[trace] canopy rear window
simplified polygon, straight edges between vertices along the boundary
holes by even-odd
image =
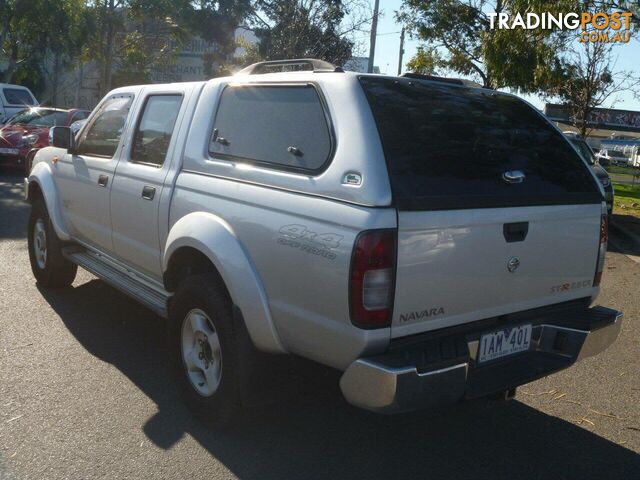
[[[601,195],[589,169],[565,138],[538,113],[524,102],[514,97],[483,89],[451,86],[434,82],[362,76],[360,80],[376,122],[386,158],[394,200],[399,208],[413,210],[468,208],[584,203],[600,203]],[[507,183],[502,175],[510,170],[525,173],[525,179],[520,183]]]

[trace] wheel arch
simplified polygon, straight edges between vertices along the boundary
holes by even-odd
[[[26,199],[29,203],[33,203],[37,198],[43,198],[50,218],[57,236],[63,241],[70,241],[70,236],[62,218],[57,190],[53,178],[53,174],[49,165],[43,162],[34,163],[34,165],[27,180],[28,184]]]
[[[264,287],[255,266],[230,225],[221,218],[209,213],[201,212],[193,212],[179,219],[170,229],[164,250],[162,265],[164,287],[169,291],[174,291],[186,274],[210,272],[214,272],[219,275],[233,303],[242,313],[247,330],[254,345],[262,351],[274,353],[286,353],[273,322]]]

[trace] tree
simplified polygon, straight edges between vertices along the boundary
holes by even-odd
[[[614,10],[618,10],[622,12],[627,12],[631,13],[630,21],[636,28],[640,26],[640,3],[636,0],[587,0],[583,3],[587,5],[591,5],[593,10],[607,12]]]
[[[549,92],[548,96],[556,97],[565,102],[569,111],[571,121],[579,128],[581,135],[586,136],[590,118],[595,108],[605,104],[612,106],[616,95],[625,91],[633,91],[640,87],[640,78],[631,72],[625,71],[615,71],[615,64],[612,53],[615,44],[601,42],[597,43],[588,42],[581,44],[582,48],[575,49],[564,61],[564,69],[563,80]]]
[[[46,30],[47,37],[45,59],[52,56],[51,69],[49,73],[52,87],[52,94],[50,100],[52,105],[57,105],[57,97],[59,82],[62,70],[76,61],[81,56],[84,39],[90,34],[83,0],[66,0],[52,3],[47,2],[51,19]]]
[[[359,0],[263,0],[257,2],[253,17],[255,28],[253,29],[260,41],[257,51],[253,51],[253,56],[267,60],[299,58],[317,58],[341,65],[352,56],[354,44],[351,34],[358,31],[371,20],[370,12],[364,14],[364,3]]]
[[[225,66],[236,47],[234,37],[236,28],[242,24],[251,7],[251,0],[94,0],[90,7],[95,32],[90,41],[87,49],[89,57],[98,61],[100,68],[100,93],[104,94],[116,85],[148,82],[151,66],[159,64],[169,59],[186,40],[197,37],[209,42],[215,42],[217,48],[215,52],[205,56],[205,74],[210,77],[225,73]]]
[[[444,60],[435,48],[426,48],[418,45],[416,53],[409,61],[406,65],[407,69],[412,72],[421,74],[432,75],[437,73],[437,69],[444,66]]]
[[[575,0],[562,0],[558,2],[543,0],[532,2],[525,0],[506,1],[502,0],[405,0],[397,18],[405,24],[410,34],[424,41],[424,47],[410,63],[412,67],[434,72],[441,70],[452,71],[461,75],[474,78],[487,87],[495,88],[510,87],[525,92],[535,92],[556,81],[561,69],[558,52],[564,45],[565,34],[552,30],[529,30],[519,29],[509,30],[491,29],[488,12],[504,13],[529,12],[552,12],[569,11],[577,9]]]
[[[233,62],[233,55],[238,45],[235,40],[236,30],[243,25],[254,10],[253,2],[249,0],[200,0],[196,1],[187,1],[189,5],[184,16],[185,25],[191,33],[217,45],[217,50],[205,56],[205,70],[208,77],[226,75],[230,73],[230,66]]]
[[[84,5],[83,0],[59,0],[55,2],[44,0],[0,0],[0,46],[2,54],[6,60],[6,68],[0,74],[0,81],[25,83],[38,92],[43,81],[45,60],[47,52],[55,52],[61,62],[64,53],[64,61],[79,53],[80,35],[83,20],[81,15]]]

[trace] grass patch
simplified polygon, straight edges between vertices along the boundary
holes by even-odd
[[[605,167],[604,167],[606,171],[610,173],[623,174],[630,174],[628,175],[640,174],[640,169],[633,167],[627,167],[619,166],[609,165]]]
[[[632,215],[640,218],[640,184],[635,185],[614,183],[615,192],[613,213],[623,215]]]

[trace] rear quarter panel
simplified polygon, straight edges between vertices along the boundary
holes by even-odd
[[[336,368],[344,368],[364,353],[376,352],[386,347],[390,334],[390,329],[362,330],[351,325],[349,311],[349,270],[354,241],[359,232],[366,229],[394,227],[396,222],[395,210],[388,208],[369,208],[196,173],[182,172],[178,177],[172,203],[170,225],[191,212],[205,211],[221,217],[227,222],[257,271],[268,298],[268,305],[279,337],[286,350]]]

